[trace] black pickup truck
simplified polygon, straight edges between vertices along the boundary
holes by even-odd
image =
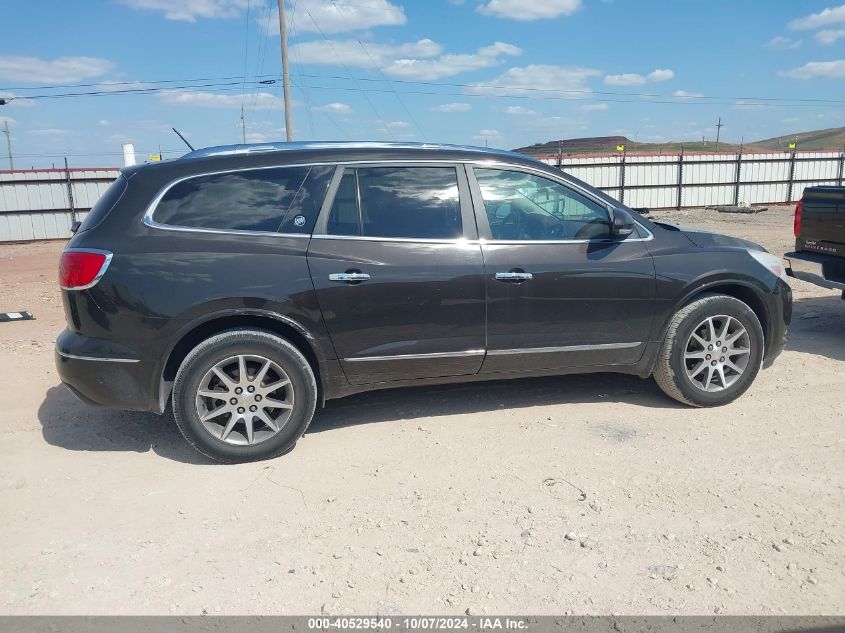
[[[845,187],[830,186],[806,187],[802,199],[796,206],[794,219],[795,251],[784,254],[788,275],[826,288],[842,290],[845,299]]]

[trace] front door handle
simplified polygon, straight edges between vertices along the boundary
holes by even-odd
[[[534,279],[532,273],[524,272],[511,271],[509,272],[496,272],[494,278],[499,281],[512,282],[520,282]]]
[[[345,272],[343,273],[335,273],[329,274],[329,280],[336,282],[354,283],[370,280],[370,275],[366,273],[356,272]]]

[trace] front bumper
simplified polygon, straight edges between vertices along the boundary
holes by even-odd
[[[843,276],[845,265],[841,258],[827,255],[802,252],[790,252],[783,255],[787,265],[786,271],[789,276],[826,288],[845,291],[845,276]]]
[[[789,325],[792,317],[792,292],[790,286],[781,279],[778,279],[772,292],[766,296],[768,319],[767,346],[764,353],[763,366],[768,368],[783,350]]]
[[[81,400],[88,403],[112,408],[143,411],[156,411],[156,398],[151,396],[151,381],[152,367],[125,348],[110,342],[83,336],[65,329],[56,340],[55,361],[60,380]]]

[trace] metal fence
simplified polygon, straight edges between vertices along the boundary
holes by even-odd
[[[81,169],[59,169],[0,171],[0,242],[63,238],[69,238],[72,221],[81,220],[119,174],[119,168],[85,168]]]
[[[651,155],[621,153],[610,155],[548,157],[543,160],[599,188],[628,205],[637,208],[675,208],[746,203],[763,204],[791,202],[800,198],[805,187],[813,185],[842,185],[845,167],[845,152],[773,152],[769,153]],[[83,168],[6,171],[0,171],[0,242],[69,238],[71,222],[82,219],[119,173],[119,168]]]
[[[541,160],[597,187],[631,207],[640,208],[674,208],[737,204],[741,202],[756,204],[793,202],[800,199],[805,187],[816,185],[842,185],[845,166],[845,152],[793,152],[763,153],[650,155],[618,153],[614,155],[548,157]]]

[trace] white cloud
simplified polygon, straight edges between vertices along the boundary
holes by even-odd
[[[171,105],[187,105],[195,107],[218,108],[233,108],[240,109],[242,103],[245,108],[264,109],[282,109],[283,105],[282,100],[273,94],[262,92],[242,96],[238,94],[224,94],[198,91],[194,92],[182,91],[164,91],[155,95],[162,101]]]
[[[492,140],[494,141],[501,140],[503,137],[502,133],[495,129],[481,129],[473,138],[477,140]]]
[[[536,112],[522,106],[508,106],[504,109],[506,114],[523,116],[536,115]]]
[[[817,61],[809,62],[800,67],[780,72],[779,74],[785,77],[804,80],[818,77],[838,79],[845,78],[845,60],[837,60],[833,61]]]
[[[766,47],[774,49],[794,49],[799,47],[802,43],[802,39],[794,39],[778,35],[773,37],[767,42]]]
[[[392,129],[406,129],[410,127],[409,123],[405,121],[389,121],[391,122],[386,122],[385,127]]]
[[[452,76],[465,72],[486,68],[500,64],[502,55],[519,56],[523,52],[518,47],[505,43],[497,42],[492,45],[479,48],[475,54],[445,54],[433,59],[413,59],[409,58],[397,59],[383,69],[386,74],[404,79],[427,80],[434,80]]]
[[[740,100],[735,102],[731,109],[740,110],[760,110],[768,107],[764,104],[746,101],[744,100]]]
[[[581,7],[581,0],[490,0],[484,4],[480,5],[477,10],[482,14],[521,21],[529,21],[554,18],[571,15]]]
[[[123,4],[135,9],[155,11],[164,13],[166,19],[178,21],[195,22],[198,18],[213,19],[227,19],[239,16],[242,10],[246,9],[249,4],[249,0],[121,0]]]
[[[833,24],[845,23],[845,4],[834,7],[826,8],[820,12],[808,15],[802,18],[791,21],[789,25],[792,29],[801,30],[808,30],[826,26]]]
[[[674,72],[670,69],[656,69],[646,76],[649,82],[660,82],[670,80],[674,77]]]
[[[402,7],[394,5],[388,0],[346,0],[335,2],[327,0],[298,0],[296,7],[296,31],[301,32],[312,32],[328,34],[363,30],[378,26],[403,25],[407,20]],[[278,9],[274,9],[268,21],[259,17],[259,23],[272,35],[279,36],[279,24]]]
[[[832,29],[830,30],[821,30],[814,35],[815,39],[822,45],[831,45],[840,39],[845,37],[845,29]]]
[[[107,127],[111,125],[109,121],[105,119],[102,119],[97,122],[97,126],[102,127]]]
[[[312,41],[296,44],[291,47],[291,57],[304,64],[337,65],[341,59],[345,65],[351,67],[383,67],[402,57],[433,57],[442,53],[442,46],[429,39],[423,39],[416,42],[393,44],[365,43],[366,51],[357,40],[326,40]]]
[[[640,85],[647,83],[646,77],[640,74],[632,73],[623,73],[625,74],[608,75],[604,78],[604,82],[609,85],[621,86]]]
[[[588,104],[581,107],[582,110],[587,111],[605,111],[609,109],[608,103],[596,103],[594,104]]]
[[[339,114],[347,114],[353,109],[348,104],[337,102],[333,102],[320,106],[316,106],[311,109],[315,112],[325,112]]]
[[[674,97],[685,99],[691,99],[700,98],[704,96],[702,93],[683,90],[676,90],[673,94]]]
[[[100,76],[111,70],[115,66],[112,62],[105,59],[93,57],[61,57],[51,60],[44,60],[39,58],[27,56],[0,56],[0,79],[25,83],[72,83]]]
[[[70,130],[58,128],[40,128],[36,129],[29,130],[29,134],[38,136],[55,137],[63,136],[68,134]]]
[[[450,103],[438,105],[430,109],[440,112],[462,112],[471,110],[472,108],[471,104],[465,103],[454,103]]]
[[[341,59],[347,67],[378,67],[387,75],[403,79],[422,80],[433,80],[451,76],[464,72],[486,68],[501,63],[503,56],[515,56],[522,53],[521,49],[513,45],[501,42],[482,47],[472,54],[442,54],[442,46],[429,39],[424,39],[416,42],[393,44],[364,43],[365,49],[358,40],[330,40],[304,42],[291,47],[292,58],[305,64],[337,65]]]
[[[586,81],[589,77],[601,75],[599,71],[592,68],[544,65],[530,65],[522,67],[513,67],[497,77],[485,82],[475,83],[466,90],[474,94],[483,94],[503,96],[537,94],[538,91],[551,91],[562,94],[567,98],[577,99],[589,97],[593,91],[586,85]]]
[[[674,72],[669,69],[656,69],[647,75],[635,73],[627,73],[605,76],[604,81],[606,85],[622,86],[645,85],[643,84],[665,81],[674,78]]]

